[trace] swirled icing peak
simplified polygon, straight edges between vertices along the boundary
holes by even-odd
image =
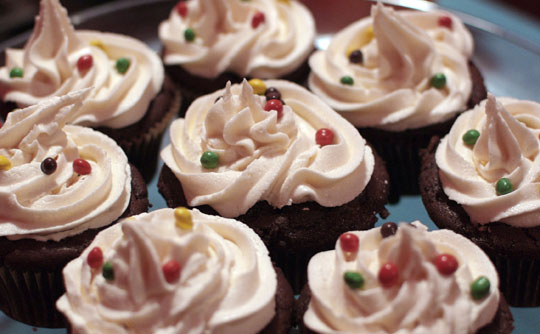
[[[345,28],[334,36],[327,50],[314,52],[309,61],[311,69],[309,88],[318,95],[357,127],[375,127],[393,131],[415,128],[447,120],[464,109],[471,93],[472,85],[468,67],[468,60],[472,53],[472,37],[458,18],[448,13],[440,11],[432,12],[396,11],[379,3],[371,8],[371,16],[355,22]],[[450,27],[439,24],[440,17],[448,18],[452,23]]]
[[[168,334],[179,333],[202,334],[212,333],[229,334],[237,333],[256,334],[273,318],[275,311],[276,276],[267,251],[259,237],[248,227],[237,221],[204,214],[196,210],[187,211],[194,226],[189,229],[179,226],[173,209],[163,209],[131,217],[101,232],[81,256],[68,264],[63,271],[67,293],[58,300],[57,307],[69,319],[75,334],[113,334],[145,333]],[[175,263],[177,275],[171,275],[170,263]],[[102,258],[90,254],[97,248]]]
[[[343,243],[338,240],[335,250],[319,253],[311,259],[308,268],[308,280],[311,293],[311,300],[304,318],[305,325],[320,334],[355,333],[408,333],[412,334],[429,333],[472,334],[492,320],[499,305],[498,276],[488,257],[468,239],[448,230],[427,231],[427,227],[415,221],[412,225],[401,223],[395,235],[383,237],[379,228],[363,231],[347,232],[357,237],[359,245],[355,254],[345,253]],[[386,276],[382,273],[390,262],[397,270],[394,283],[386,286],[382,284]],[[436,261],[442,255],[455,259],[458,264],[449,272]],[[477,279],[484,277],[490,282],[489,289],[478,289]],[[363,284],[356,284],[351,278],[352,274],[363,276]]]
[[[66,12],[57,0],[41,0],[40,12],[36,19],[33,32],[23,49],[6,49],[6,66],[0,69],[0,95],[3,100],[14,102],[20,107],[30,106],[49,97],[62,95],[84,88],[94,87],[93,91],[86,96],[84,105],[79,110],[68,122],[72,124],[118,128],[133,124],[143,117],[151,101],[161,89],[164,78],[163,66],[157,54],[140,41],[130,37],[116,34],[93,31],[75,31]],[[116,62],[123,58],[127,59],[129,66],[125,71],[117,69]],[[20,69],[20,75],[16,76],[11,74],[13,69]]]
[[[0,235],[10,238],[31,238],[41,240],[58,240],[64,237],[77,234],[87,229],[108,225],[117,219],[125,210],[129,202],[131,190],[131,175],[126,156],[121,149],[113,140],[102,134],[91,129],[72,125],[66,125],[90,91],[88,89],[70,93],[64,96],[50,98],[36,105],[9,113],[6,122],[0,129],[0,155],[10,162],[10,169],[0,170],[0,202],[3,208],[0,218]],[[78,168],[77,164],[82,164],[85,168]]]
[[[189,205],[194,206],[209,204],[222,215],[228,217],[235,217],[244,213],[257,202],[264,200],[278,208],[288,205],[313,200],[324,206],[339,206],[352,200],[363,191],[371,176],[374,166],[374,158],[372,152],[356,129],[319,99],[302,87],[286,81],[272,80],[265,81],[266,86],[278,89],[284,102],[281,113],[268,107],[269,103],[264,96],[255,95],[251,86],[245,81],[241,84],[233,85],[229,83],[225,89],[197,99],[189,108],[184,119],[179,119],[171,125],[170,144],[161,152],[161,157],[180,181]],[[323,128],[330,128],[335,135],[332,144],[323,146],[316,143],[316,132]],[[212,152],[220,159],[215,168],[206,169],[200,160],[204,152]]]
[[[173,9],[168,19],[159,25],[159,36],[165,47],[164,62],[168,65],[179,65],[194,74],[209,78],[216,77],[227,71],[233,72],[242,77],[276,78],[292,72],[304,62],[312,51],[315,35],[315,26],[314,21],[308,9],[298,1],[257,0],[253,1],[221,0],[187,0],[184,6],[183,16],[177,8]]]
[[[540,213],[539,173],[540,167],[539,146],[540,122],[540,104],[529,101],[522,101],[510,98],[496,98],[490,94],[487,99],[473,109],[458,117],[450,132],[441,142],[436,153],[436,159],[444,191],[450,198],[463,206],[473,222],[483,224],[500,221],[516,226],[530,227],[539,225]],[[501,179],[507,179],[511,185],[510,192],[505,194],[498,193],[497,186]],[[471,130],[478,130],[479,136],[475,143],[466,143],[463,139],[464,134]]]

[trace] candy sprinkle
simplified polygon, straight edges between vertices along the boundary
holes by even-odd
[[[177,207],[174,211],[174,215],[176,222],[176,226],[181,229],[187,230],[191,230],[193,227],[193,223],[191,213],[188,208],[182,207]]]
[[[194,41],[196,36],[195,31],[191,28],[187,28],[184,32],[184,36],[186,41],[190,42]]]
[[[10,169],[11,169],[12,166],[10,160],[6,157],[2,155],[0,155],[0,170],[6,171]]]
[[[11,79],[12,78],[22,78],[24,75],[24,70],[20,67],[13,67],[10,71],[9,75]]]
[[[88,254],[87,258],[87,262],[90,267],[94,269],[96,269],[102,266],[103,262],[103,253],[100,247],[94,247]]]
[[[253,89],[254,94],[260,95],[264,95],[266,90],[266,85],[262,80],[254,78],[254,79],[249,80],[248,82]]]
[[[166,280],[168,283],[172,283],[178,280],[180,276],[181,272],[181,267],[178,261],[172,259],[168,261],[162,266],[162,271]]]
[[[386,238],[395,235],[397,232],[398,227],[396,223],[392,222],[387,222],[383,224],[380,229],[380,232],[383,238]]]
[[[124,58],[120,58],[116,61],[116,65],[115,66],[118,72],[122,74],[126,73],[130,66],[130,61],[128,58],[122,57]]]
[[[488,295],[490,290],[490,282],[488,278],[484,276],[482,276],[478,278],[471,284],[471,295],[474,300],[478,300],[482,299]]]
[[[361,289],[363,286],[365,281],[363,277],[360,273],[351,271],[348,271],[344,273],[343,277],[346,284],[352,289]]]
[[[513,186],[511,182],[508,178],[502,178],[498,180],[496,184],[496,191],[497,195],[504,195],[509,193],[513,191]]]
[[[452,29],[452,22],[453,24],[451,17],[444,15],[446,16],[440,16],[438,19],[438,25],[442,27],[445,27],[449,29]]]
[[[40,166],[41,169],[44,174],[49,175],[55,172],[57,168],[57,165],[56,160],[50,157],[46,157],[42,162]]]
[[[354,85],[354,79],[350,76],[346,75],[341,77],[340,82],[345,85]]]
[[[213,169],[219,166],[219,157],[217,153],[210,151],[205,151],[202,155],[200,159],[200,161],[202,165],[205,169]]]
[[[273,100],[268,100],[265,105],[264,110],[267,111],[276,110],[278,119],[281,118],[283,110],[283,104],[280,100],[272,99]]]
[[[281,93],[277,88],[273,87],[268,87],[264,93],[265,96],[267,101],[270,100],[274,99],[281,100]]]
[[[440,254],[435,258],[434,263],[438,271],[443,275],[448,276],[454,273],[457,269],[459,265],[456,259],[453,255],[449,254]]]
[[[73,161],[73,167],[74,171],[80,175],[87,175],[91,173],[91,165],[86,160],[78,158]]]
[[[254,15],[251,22],[252,28],[255,29],[261,24],[265,22],[265,14],[259,11],[254,14]]]
[[[363,54],[361,50],[357,49],[350,52],[349,57],[349,61],[352,63],[357,64],[361,64],[363,61]]]
[[[435,87],[435,88],[439,89],[443,88],[446,84],[446,76],[442,73],[437,73],[433,75],[430,81],[431,86]]]
[[[79,58],[77,62],[77,67],[79,72],[84,72],[91,68],[93,64],[93,59],[92,55],[88,54],[80,57]]]
[[[105,262],[102,267],[102,275],[105,279],[109,281],[114,280],[114,268],[111,262]]]
[[[468,130],[462,137],[464,143],[469,146],[474,146],[477,141],[480,135],[480,133],[479,131],[475,129],[470,129],[472,130]]]
[[[321,146],[331,145],[333,143],[334,139],[334,133],[331,129],[325,128],[321,128],[316,132],[315,137],[316,143]]]
[[[339,238],[340,246],[343,252],[354,253],[358,252],[359,246],[359,239],[355,234],[351,233],[343,233]]]
[[[398,275],[398,269],[397,267],[394,263],[390,262],[386,262],[380,269],[378,275],[379,282],[384,286],[382,287],[388,288],[392,286],[397,283]]]
[[[185,1],[179,1],[175,8],[178,14],[182,17],[186,17],[188,12],[188,9],[186,4]]]

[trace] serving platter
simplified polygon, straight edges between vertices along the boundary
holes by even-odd
[[[484,76],[487,89],[497,96],[510,96],[521,99],[540,101],[540,46],[516,36],[494,25],[471,16],[454,11],[466,23],[473,35],[475,43],[474,61]],[[164,0],[123,0],[95,7],[71,16],[73,24],[79,29],[92,29],[120,33],[133,36],[147,43],[152,49],[159,51],[161,47],[157,34],[157,28],[160,22],[167,18],[176,1]],[[369,1],[349,1],[303,0],[315,16],[318,34],[316,42],[317,48],[325,48],[334,33],[357,19],[367,16],[373,3]],[[387,206],[391,216],[376,225],[379,225],[385,221],[421,221],[432,229],[437,229],[426,212],[419,196],[404,196],[396,203]],[[530,334],[537,333],[540,326],[540,307],[535,308],[511,308],[515,321],[515,334]],[[65,333],[66,329],[48,329],[31,327],[12,320],[0,312],[0,333],[13,334],[39,333],[44,334],[56,334]],[[166,207],[165,202],[157,190],[157,174],[148,183],[149,197],[153,210]],[[4,64],[5,49],[9,47],[21,47],[30,35],[30,31],[0,43],[0,64]],[[404,6],[420,10],[429,10],[437,7],[433,3],[417,0],[407,2],[387,0],[390,4]],[[163,137],[162,148],[168,143],[168,132]]]

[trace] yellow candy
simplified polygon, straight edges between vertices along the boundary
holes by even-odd
[[[366,31],[366,37],[368,40],[369,42],[372,38],[373,40],[374,34],[373,27],[371,26],[369,26]]]
[[[99,40],[92,40],[90,43],[91,46],[94,46],[99,48],[103,50],[105,50],[105,47],[103,43]]]
[[[262,80],[258,79],[252,79],[247,82],[252,86],[252,87],[255,94],[261,95],[265,95],[264,94],[266,90],[266,86],[264,82]]]
[[[2,170],[6,171],[10,169],[11,169],[12,166],[10,160],[6,157],[2,155],[0,155],[0,170]]]
[[[187,208],[183,207],[179,207],[174,210],[174,214],[176,221],[176,226],[180,228],[185,230],[189,230],[193,228],[193,224],[191,214],[189,210]]]

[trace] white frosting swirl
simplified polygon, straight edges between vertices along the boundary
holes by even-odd
[[[353,23],[334,36],[327,50],[314,52],[309,61],[311,69],[309,88],[357,127],[375,127],[391,131],[401,131],[405,129],[417,128],[449,119],[464,109],[471,93],[472,87],[468,64],[473,48],[472,36],[458,17],[446,12],[395,11],[378,3],[372,7],[371,16]],[[430,79],[436,73],[443,73],[446,77],[446,85],[442,90],[430,86]],[[348,53],[356,48],[363,52],[363,64],[354,64],[349,61]],[[450,16],[452,21],[452,29],[437,25],[440,16]],[[341,76],[351,76],[354,80],[353,86],[340,83]]]
[[[161,61],[156,53],[140,41],[123,35],[93,31],[75,31],[69,20],[66,11],[57,0],[42,0],[40,12],[36,19],[33,33],[23,49],[6,49],[6,66],[0,69],[0,95],[4,101],[14,102],[20,107],[26,107],[53,96],[59,96],[83,88],[94,87],[93,91],[86,97],[84,104],[68,123],[95,127],[102,126],[113,128],[121,128],[135,123],[143,117],[151,101],[161,89],[164,79],[164,70]],[[77,60],[83,55],[91,55],[93,59],[93,66],[85,71],[78,71]],[[128,58],[131,63],[126,73],[122,74],[115,69],[116,60],[123,57]],[[24,76],[20,78],[10,78],[9,72],[14,66],[24,69]],[[102,48],[91,44],[98,41],[102,43]]]
[[[320,334],[363,333],[384,334],[388,333],[411,334],[443,333],[448,334],[472,334],[492,320],[499,305],[498,277],[495,268],[480,248],[467,239],[449,230],[440,230],[428,232],[427,227],[416,221],[415,228],[406,224],[400,224],[396,235],[382,239],[379,228],[351,232],[359,238],[359,250],[355,259],[347,261],[338,240],[335,250],[319,253],[312,258],[308,267],[308,280],[312,295],[308,310],[304,316],[304,323],[313,330]],[[383,288],[378,281],[378,269],[387,261],[397,265],[399,273],[398,283],[390,288]],[[432,261],[440,253],[452,254],[457,260],[459,265],[457,271],[448,276],[441,275]],[[470,294],[471,283],[480,276],[488,277],[491,285],[489,294],[481,300],[474,300]],[[349,288],[342,277],[347,270],[361,272],[365,280],[364,287],[357,289]]]
[[[315,25],[312,15],[306,7],[297,1],[255,0],[249,1],[227,0],[186,0],[188,11],[186,17],[180,16],[176,10],[172,10],[168,20],[161,23],[159,27],[159,37],[165,46],[164,61],[166,65],[179,65],[195,75],[210,78],[219,76],[223,72],[230,71],[244,77],[276,78],[292,72],[305,61],[313,49],[315,34]],[[252,19],[256,12],[264,13],[265,19],[256,29],[252,27]],[[192,28],[196,35],[194,42],[185,41],[184,32],[187,28]]]
[[[191,211],[194,224],[193,230],[183,230],[175,227],[174,209],[163,209],[129,218],[99,233],[93,242],[79,257],[68,264],[63,271],[67,293],[57,301],[57,308],[67,316],[76,334],[117,334],[140,333],[169,334],[181,333],[192,334],[256,334],[269,323],[275,313],[276,276],[267,251],[259,237],[247,226],[237,221],[203,214],[196,210]],[[92,270],[86,261],[89,251],[95,247],[102,248],[104,260],[112,263],[114,270],[114,281],[107,281],[101,274],[101,270]],[[182,268],[179,280],[168,283],[162,271],[162,264],[171,259],[178,261]]]
[[[496,98],[490,94],[487,99],[471,110],[458,117],[450,132],[440,143],[436,153],[436,161],[440,171],[440,177],[443,188],[448,197],[462,205],[469,215],[472,222],[483,224],[491,222],[503,222],[518,227],[531,227],[540,225],[540,161],[539,146],[540,124],[540,104],[532,101],[524,101],[511,98]],[[509,178],[513,186],[513,191],[505,195],[497,196],[496,187],[499,178]],[[465,144],[462,138],[465,133],[473,128],[481,133],[474,147]]]
[[[251,86],[244,80],[243,84],[227,85],[226,89],[199,98],[187,110],[185,119],[178,119],[171,125],[170,143],[161,153],[161,157],[180,181],[189,206],[210,205],[223,216],[235,217],[244,213],[257,202],[263,200],[278,208],[288,205],[313,200],[323,206],[339,206],[352,200],[363,191],[371,176],[374,166],[374,157],[370,148],[354,127],[306,89],[293,83],[276,80],[265,81],[267,87],[274,87],[279,90],[285,103],[282,116],[279,120],[276,111],[265,112],[265,97],[253,94]],[[218,153],[220,161],[219,167],[213,170],[204,170],[199,160],[203,152],[208,150]],[[334,144],[321,147],[315,143],[315,132],[321,128],[331,128],[335,135]],[[223,95],[215,104],[216,97]]]
[[[0,171],[0,201],[3,213],[0,218],[0,235],[11,239],[28,238],[40,240],[59,240],[91,228],[96,228],[110,224],[120,216],[128,206],[131,192],[131,174],[127,158],[120,147],[111,139],[101,133],[88,128],[65,124],[77,110],[90,90],[73,92],[61,97],[53,97],[31,107],[9,113],[6,122],[0,129],[0,155],[8,158],[12,165],[11,169]],[[91,167],[91,173],[87,175],[79,175],[74,171],[73,161],[79,158],[87,160]],[[47,175],[41,169],[41,162],[48,157],[55,159],[57,167],[53,174]]]

